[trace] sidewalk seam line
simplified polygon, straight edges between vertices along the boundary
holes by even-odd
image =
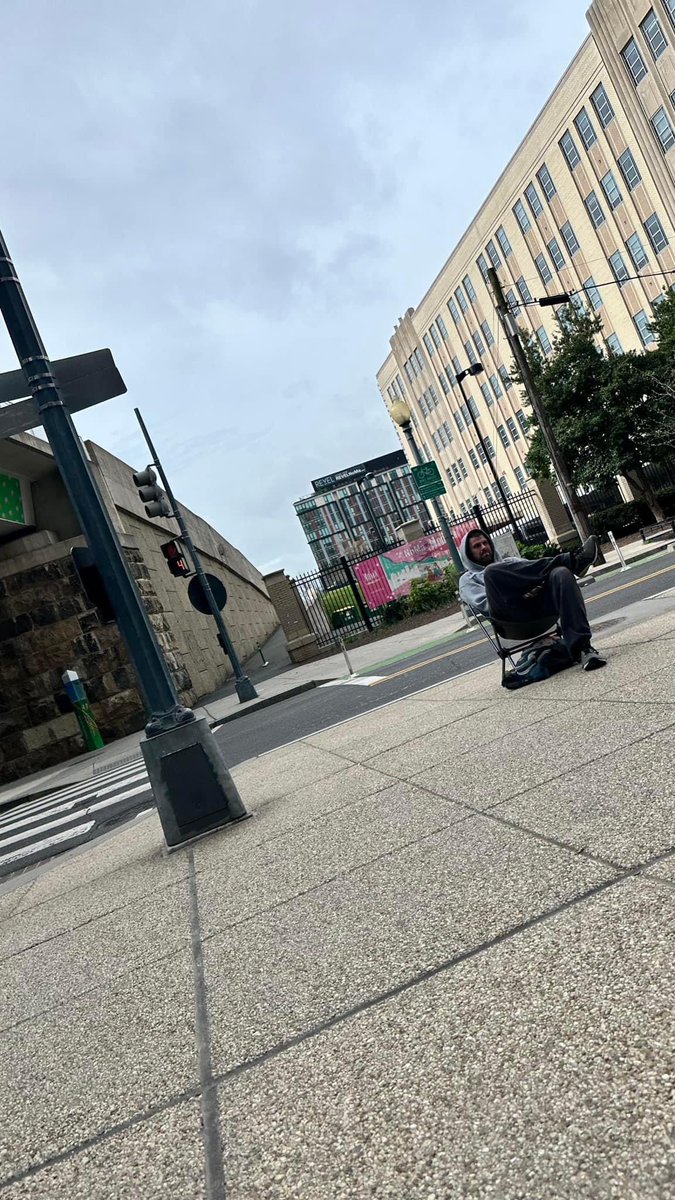
[[[218,1094],[213,1071],[208,1004],[204,971],[203,952],[194,853],[191,848],[188,852],[188,886],[190,901],[190,918],[197,1049],[201,1092],[202,1133],[203,1137],[205,1178],[207,1200],[226,1200],[222,1146],[220,1132]]]

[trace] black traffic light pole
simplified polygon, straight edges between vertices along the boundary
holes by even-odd
[[[0,232],[0,309],[23,372],[27,387],[34,400],[39,424],[43,427],[54,454],[54,458],[106,588],[136,673],[138,685],[148,714],[146,733],[149,738],[195,720],[192,710],[181,705],[172,679],[148,615],[131,574],[116,532],[93,475],[83,447],[64,402],[51,365],[19,281],[4,238]]]
[[[139,409],[135,408],[135,413],[152,459],[152,465],[157,469],[172,511],[162,514],[161,509],[157,515],[169,515],[176,519],[179,526],[181,538],[185,544],[218,630],[218,639],[233,668],[235,679],[235,688],[240,702],[246,702],[257,698],[257,693],[252,683],[243,670],[239,659],[231,640],[220,610],[217,604],[202,565],[199,554],[194,545],[180,507],[176,499]],[[143,473],[134,480],[142,478]]]

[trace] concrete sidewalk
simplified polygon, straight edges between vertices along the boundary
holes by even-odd
[[[675,1195],[672,1134],[675,869],[675,603],[669,611],[603,636],[609,666],[588,676],[575,669],[521,692],[504,692],[496,663],[237,767],[233,773],[254,818],[166,858],[155,815],[8,884],[0,893],[2,1132],[0,1196],[13,1200],[77,1197],[97,1200],[430,1200],[484,1196],[512,1200],[665,1200]]]
[[[212,725],[235,719],[244,713],[279,702],[327,681],[345,678],[349,672],[343,654],[339,652],[302,665],[293,667],[267,678],[262,670],[252,672],[260,699],[241,705],[231,684],[215,699],[204,702],[196,710],[199,715],[206,715]],[[0,786],[0,809],[21,799],[37,797],[51,790],[85,780],[108,768],[140,757],[139,743],[143,735],[140,731],[92,753],[84,753],[76,758],[10,784]],[[438,645],[467,627],[462,613],[455,613],[414,629],[391,634],[366,645],[347,649],[354,672],[361,674],[421,650]],[[628,564],[633,565],[664,552],[664,544],[646,545],[640,540],[624,546],[622,552]],[[606,563],[590,571],[586,583],[605,577],[619,570],[618,555],[613,551],[606,555]]]

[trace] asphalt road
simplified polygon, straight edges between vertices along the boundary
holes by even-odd
[[[492,648],[480,632],[475,630],[451,638],[393,662],[384,662],[369,669],[369,683],[320,687],[256,712],[251,712],[215,729],[215,736],[230,766],[454,677],[492,661],[496,674],[500,669]],[[91,841],[154,804],[142,760],[113,767],[98,776],[12,808],[0,814],[0,880]],[[668,554],[594,583],[585,596],[598,647],[602,646],[603,618],[606,625],[641,619],[641,609],[634,604],[675,586],[675,555]],[[382,655],[386,660],[387,642],[382,643]]]
[[[217,729],[216,735],[226,760],[230,766],[420,690],[448,680],[491,661],[497,673],[500,669],[493,650],[479,630],[472,630],[396,662],[369,668],[368,674],[382,679],[369,687],[356,685],[320,687],[261,711],[248,714]],[[596,644],[602,648],[602,618],[675,585],[675,555],[668,554],[593,583],[584,594],[592,626],[597,629]],[[386,643],[382,643],[383,657],[386,660]]]

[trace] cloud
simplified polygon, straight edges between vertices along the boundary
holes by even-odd
[[[476,0],[469,7],[429,0],[422,10],[411,0],[349,0],[328,8],[311,0],[204,1],[196,8],[185,0],[35,0],[5,13],[4,37],[11,48],[0,81],[4,110],[14,114],[4,129],[7,171],[2,197],[3,227],[45,339],[53,357],[110,345],[130,393],[77,418],[82,433],[136,464],[146,457],[132,411],[140,406],[178,494],[256,562],[306,563],[309,555],[291,504],[316,476],[396,447],[374,381],[397,317],[425,291],[585,34],[584,5]],[[7,346],[4,369],[15,365]]]

